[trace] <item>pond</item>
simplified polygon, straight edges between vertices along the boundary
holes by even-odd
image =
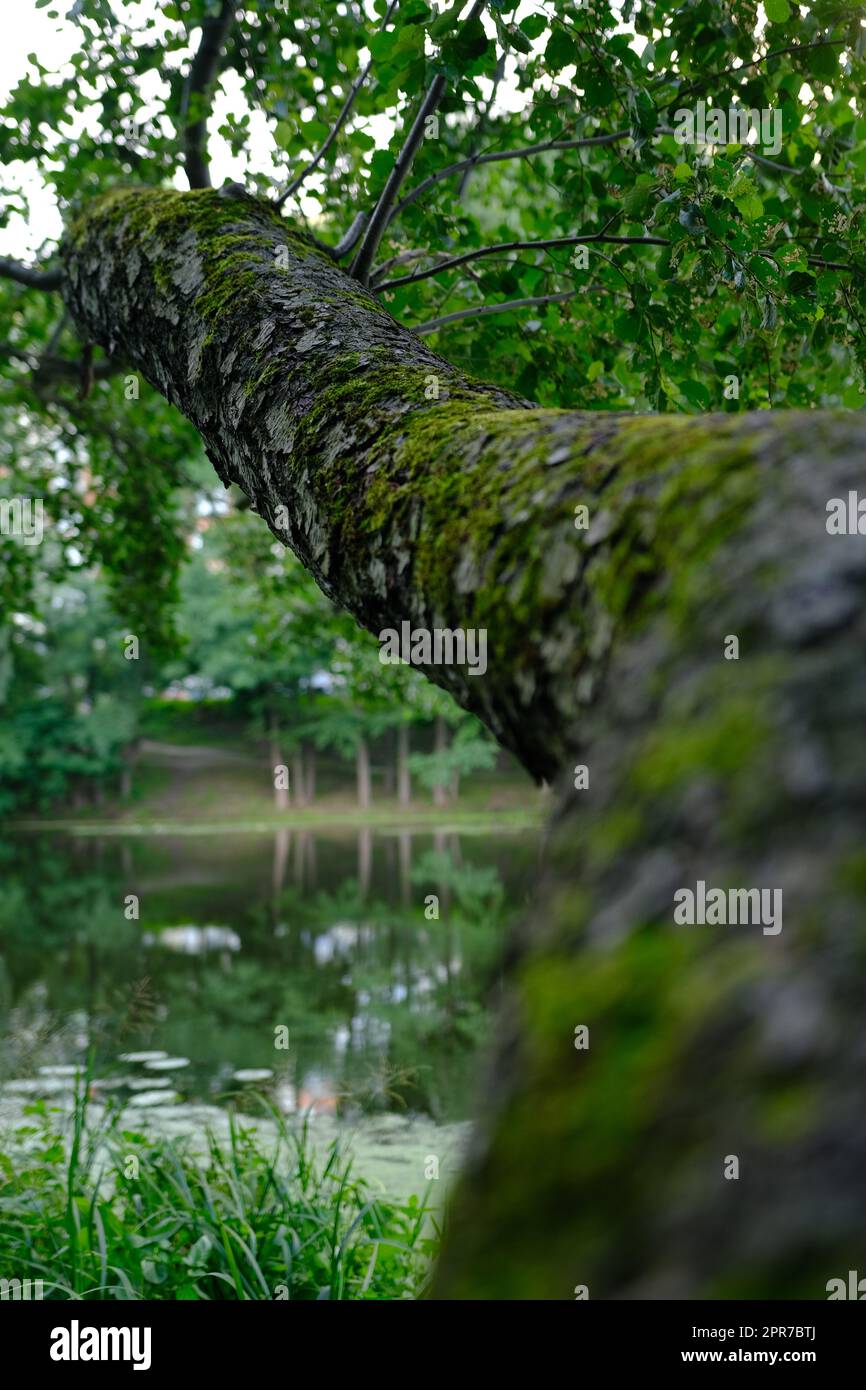
[[[446,1142],[471,1117],[479,1063],[496,1000],[503,940],[515,916],[525,910],[537,858],[535,833],[282,829],[268,835],[213,830],[202,834],[121,836],[32,833],[6,837],[0,847],[0,1120],[16,1120],[34,1098],[65,1107],[89,1058],[91,1098],[97,1103],[127,1105],[153,1125],[181,1132],[220,1110],[261,1111],[262,1099],[285,1115],[311,1115],[324,1137],[350,1125],[375,1167],[370,1140],[427,1150],[436,1133]]]

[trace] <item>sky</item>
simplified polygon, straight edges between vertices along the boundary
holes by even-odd
[[[5,102],[10,92],[28,70],[28,54],[36,54],[42,67],[53,73],[62,69],[81,42],[81,31],[64,17],[68,0],[56,0],[37,10],[35,0],[18,0],[13,23],[6,25],[0,47],[0,103]],[[287,173],[274,164],[271,155],[277,149],[268,118],[261,112],[251,112],[250,141],[246,155],[234,158],[225,140],[214,133],[227,113],[246,109],[239,92],[240,82],[231,71],[222,77],[209,124],[210,135],[211,178],[216,187],[228,179],[243,182],[245,169],[270,174],[280,183],[286,181]],[[46,241],[58,240],[62,229],[61,217],[52,192],[20,161],[4,167],[4,183],[23,189],[30,203],[30,219],[13,214],[7,227],[0,229],[0,254],[30,261]],[[386,112],[371,118],[364,127],[380,148],[388,144],[393,130],[393,118]],[[496,109],[520,109],[524,100],[507,71],[497,94]],[[135,12],[139,24],[148,7],[155,16],[161,10],[157,0],[146,0],[134,6],[115,0],[114,8],[119,17]],[[301,204],[304,214],[314,219],[320,207],[315,197],[316,177],[312,176]],[[516,9],[516,21],[539,8],[537,0],[521,0]],[[159,76],[151,72],[151,90],[144,89],[145,97],[156,97],[159,87]],[[175,178],[179,188],[187,186],[180,171]],[[198,43],[198,30],[192,36],[191,55]],[[495,33],[491,20],[485,16],[488,33]],[[141,108],[142,117],[148,115],[146,101]],[[368,55],[362,50],[358,60],[363,62]],[[59,11],[59,18],[49,18],[49,14]],[[340,106],[335,100],[334,116]],[[482,89],[490,86],[481,80]]]

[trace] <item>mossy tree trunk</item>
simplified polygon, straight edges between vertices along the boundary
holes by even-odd
[[[502,389],[469,380],[399,325],[327,257],[250,199],[142,191],[102,199],[69,233],[65,297],[84,335],[127,359],[196,424],[222,481],[236,482],[332,597],[368,627],[487,628],[487,675],[441,666],[427,673],[483,719],[534,775],[563,783],[534,916],[509,947],[507,996],[481,1105],[482,1120],[439,1271],[439,1293],[460,1296],[597,1296],[824,1295],[825,1281],[861,1264],[866,1192],[863,1056],[866,751],[864,669],[866,538],[828,535],[825,504],[863,483],[866,425],[861,415],[820,413],[639,417],[534,408]],[[674,892],[699,881],[724,888],[782,888],[785,925],[776,936],[745,926],[674,926]],[[588,768],[588,787],[572,790],[572,767]],[[725,659],[731,635],[739,638],[739,660]]]

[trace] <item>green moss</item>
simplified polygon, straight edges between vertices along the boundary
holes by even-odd
[[[755,701],[740,689],[726,703],[709,714],[696,714],[688,720],[673,719],[648,735],[632,769],[633,786],[641,793],[660,794],[682,785],[698,773],[710,772],[726,780],[736,778],[744,769],[748,770],[769,735],[771,724]]]
[[[769,1142],[788,1143],[809,1134],[815,1128],[821,1108],[819,1087],[814,1083],[797,1082],[775,1088],[769,1095],[763,1098],[758,1118],[758,1134]]]

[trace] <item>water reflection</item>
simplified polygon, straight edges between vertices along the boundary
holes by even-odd
[[[464,836],[448,833],[379,832],[366,828],[351,834],[282,830],[271,836],[91,838],[23,837],[0,844],[0,1080],[7,1095],[59,1095],[73,1086],[75,1069],[91,1049],[95,1058],[94,1095],[114,1091],[145,1107],[233,1098],[240,1106],[252,1090],[264,1090],[285,1114],[300,1110],[343,1117],[369,1111],[425,1114],[442,1123],[469,1116],[476,1055],[487,1031],[501,943],[511,917],[523,909],[536,855],[532,835]]]

